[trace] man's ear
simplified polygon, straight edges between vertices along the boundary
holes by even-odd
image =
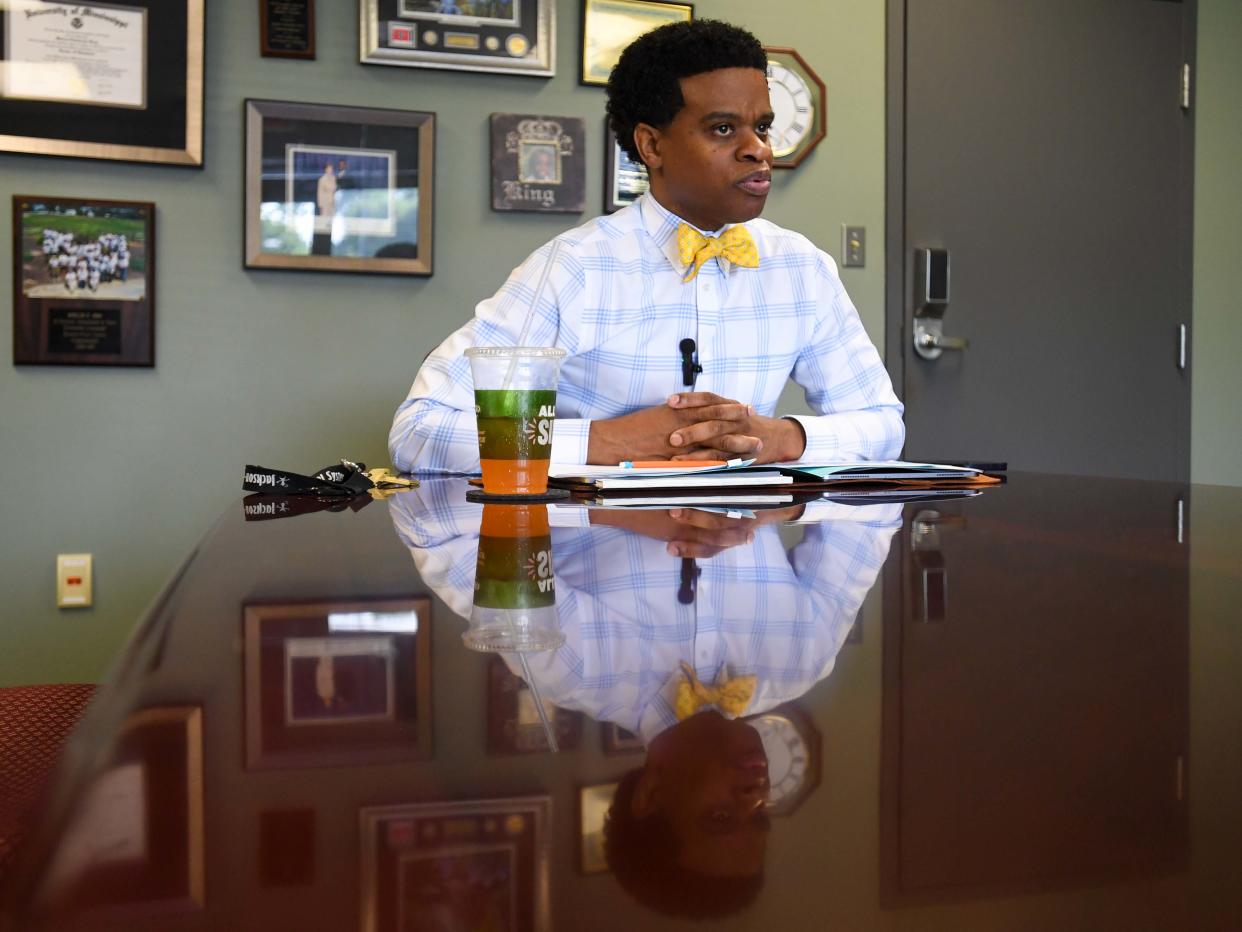
[[[648,124],[640,123],[635,126],[633,133],[635,145],[643,162],[649,170],[657,169],[662,165],[661,148],[661,135],[659,129]]]
[[[658,778],[653,768],[648,767],[643,770],[636,785],[631,802],[631,815],[637,819],[644,819],[656,812],[656,802],[658,791]]]

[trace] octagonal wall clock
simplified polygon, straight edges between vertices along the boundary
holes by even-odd
[[[768,811],[774,815],[786,815],[794,811],[813,793],[820,783],[822,764],[821,738],[818,731],[807,714],[795,704],[786,704],[748,720],[760,735],[768,761],[770,788]]]
[[[773,152],[773,168],[795,168],[826,135],[826,88],[823,82],[794,48],[764,46],[768,61],[767,71],[770,97],[774,118],[769,137]]]

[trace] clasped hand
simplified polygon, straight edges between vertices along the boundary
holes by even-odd
[[[797,420],[759,416],[753,407],[709,392],[684,392],[669,396],[666,404],[639,410],[616,418],[592,422],[588,445],[588,464],[613,465],[626,460],[711,460],[738,457],[754,458],[761,463],[797,460],[805,448],[805,437]]]

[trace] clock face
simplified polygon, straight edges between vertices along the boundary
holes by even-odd
[[[776,159],[785,158],[793,154],[802,142],[812,134],[816,118],[811,91],[807,83],[798,73],[776,61],[769,61],[768,70],[770,102],[775,117],[768,137]]]
[[[807,738],[791,718],[779,712],[765,714],[749,721],[761,737],[767,757],[770,785],[769,810],[777,814],[792,811],[818,780],[818,761],[813,758],[815,751],[810,745]]]
[[[768,138],[773,152],[772,165],[778,168],[794,168],[824,138],[826,130],[826,90],[822,81],[796,51],[790,48],[764,47],[768,61],[767,74],[770,100],[774,117]]]

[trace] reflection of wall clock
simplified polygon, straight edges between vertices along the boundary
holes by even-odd
[[[748,720],[761,736],[767,757],[771,787],[768,811],[775,815],[790,814],[813,792],[820,782],[822,757],[820,736],[809,717],[793,704],[788,704]]]
[[[794,168],[824,138],[826,131],[826,89],[824,83],[793,48],[764,47],[768,60],[768,79],[770,99],[775,117],[768,137],[773,150],[773,166],[779,168]]]

